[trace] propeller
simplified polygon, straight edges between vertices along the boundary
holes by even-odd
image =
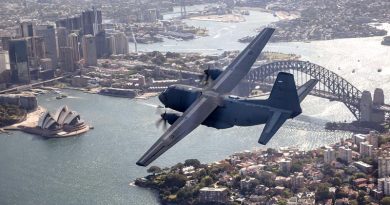
[[[157,107],[157,109],[156,113],[160,115],[160,119],[157,120],[155,124],[158,128],[162,126],[162,127],[164,131],[167,130],[168,124],[166,117],[165,117],[167,113],[166,114],[166,110],[164,107],[164,112],[162,112],[160,108],[162,107],[159,107],[161,106]]]
[[[204,74],[202,76],[201,80],[202,84],[207,85],[210,83],[210,65],[208,65],[208,68],[204,70]]]

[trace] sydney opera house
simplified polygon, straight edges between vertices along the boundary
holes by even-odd
[[[77,135],[85,132],[89,130],[89,126],[85,124],[85,123],[77,112],[69,109],[67,106],[61,106],[54,115],[47,111],[41,116],[36,127],[34,128],[28,128],[23,130],[30,133],[41,135],[45,137],[65,137]]]

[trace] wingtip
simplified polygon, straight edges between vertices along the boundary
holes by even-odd
[[[135,163],[137,164],[136,165],[144,167],[145,167],[147,166],[143,163],[139,161]]]

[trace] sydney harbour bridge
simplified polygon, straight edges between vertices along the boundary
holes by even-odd
[[[236,90],[240,93],[245,93],[247,96],[254,88],[260,88],[264,91],[270,91],[273,83],[277,76],[278,72],[288,72],[294,74],[297,85],[301,85],[311,78],[315,78],[319,81],[315,89],[311,93],[311,95],[328,99],[332,101],[338,101],[344,103],[349,110],[354,115],[357,120],[361,121],[382,122],[390,117],[390,105],[385,104],[383,90],[379,88],[375,90],[373,99],[369,91],[362,91],[337,74],[321,66],[305,61],[290,60],[288,61],[279,61],[266,64],[254,68],[249,72],[247,76]]]

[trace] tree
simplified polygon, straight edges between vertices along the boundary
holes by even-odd
[[[199,160],[195,159],[186,159],[184,165],[187,166],[193,166],[195,168],[199,168],[201,164]]]
[[[179,188],[183,187],[186,183],[186,176],[179,174],[175,174],[176,173],[172,174],[168,174],[165,179],[164,184],[165,187],[175,187]]]
[[[319,184],[317,188],[316,195],[317,200],[321,201],[325,200],[329,198],[329,184],[325,183],[320,183],[322,184]]]
[[[379,204],[386,205],[390,205],[390,197],[384,197],[381,201],[381,203]]]
[[[153,175],[157,174],[161,172],[161,168],[157,166],[152,166],[148,169],[147,170],[148,173],[152,173]]]
[[[363,191],[359,191],[359,193],[357,199],[358,205],[365,205],[366,203],[365,195],[366,195]]]
[[[202,178],[201,183],[205,185],[204,186],[208,187],[209,186],[213,184],[214,183],[213,179],[209,176],[205,176],[207,177]]]
[[[340,186],[342,184],[342,180],[338,177],[333,177],[331,180],[332,185],[335,186]]]

